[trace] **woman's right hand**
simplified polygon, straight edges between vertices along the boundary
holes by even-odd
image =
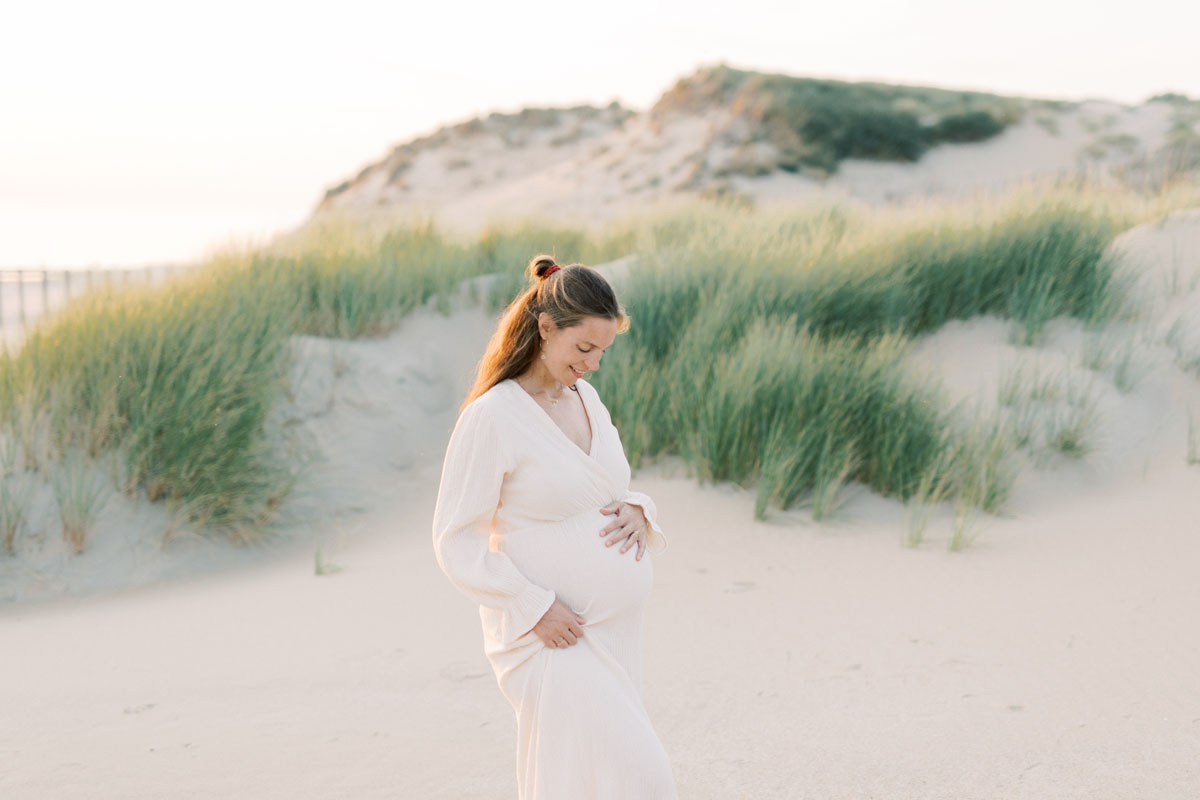
[[[586,622],[583,617],[579,616],[563,603],[557,597],[552,604],[532,630],[537,634],[547,648],[563,648],[577,643],[579,637],[583,635],[582,625]]]

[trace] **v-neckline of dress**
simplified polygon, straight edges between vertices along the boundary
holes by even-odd
[[[514,389],[523,396],[535,407],[539,414],[569,445],[572,449],[589,458],[594,457],[597,434],[591,411],[588,406],[584,391],[577,390],[589,428],[589,448],[586,452],[575,442],[567,434],[540,404],[513,378],[508,378]],[[569,387],[563,391],[571,391]]]

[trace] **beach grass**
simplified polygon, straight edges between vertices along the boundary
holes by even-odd
[[[672,452],[693,464],[700,479],[756,486],[756,514],[805,502],[819,519],[833,513],[852,480],[901,499],[949,496],[991,512],[1002,507],[1009,479],[1001,436],[957,427],[939,391],[905,371],[906,343],[951,321],[987,314],[1010,318],[1031,344],[1051,318],[1073,317],[1097,326],[1128,313],[1121,276],[1106,251],[1115,233],[1159,213],[1178,200],[1100,194],[1069,187],[1020,191],[1003,199],[877,212],[833,203],[770,211],[716,202],[616,221],[602,230],[527,223],[491,228],[472,240],[447,236],[428,221],[381,227],[321,224],[257,249],[216,254],[205,266],[155,286],[92,291],[31,331],[20,350],[0,356],[0,423],[19,441],[24,468],[45,475],[75,449],[94,459],[109,454],[121,492],[166,502],[171,515],[246,541],[259,533],[296,482],[295,455],[270,429],[271,410],[290,389],[290,336],[301,334],[348,339],[385,333],[415,309],[431,302],[444,311],[456,286],[475,276],[495,275],[487,301],[498,310],[523,286],[523,269],[534,254],[551,251],[560,262],[602,263],[635,252],[637,266],[616,287],[633,321],[593,379],[611,412],[633,466]],[[1059,450],[1077,452],[1086,441],[1064,425]]]
[[[948,448],[951,461],[950,475],[952,480],[948,488],[951,494],[973,506],[989,513],[1000,513],[1005,506],[1018,473],[1019,465],[1015,457],[1017,446],[1013,433],[999,416],[979,414],[969,417],[960,417],[958,434],[954,435]]]
[[[1040,101],[989,94],[921,87],[807,78],[754,72],[718,65],[681,81],[657,103],[659,111],[700,102],[738,108],[760,133],[759,137],[772,145],[775,155],[768,165],[760,160],[736,161],[719,174],[757,174],[775,167],[788,171],[818,170],[827,174],[836,171],[841,160],[852,158],[914,162],[931,147],[948,142],[977,142],[996,136],[1030,110],[1045,105]]]
[[[588,247],[582,233],[540,226],[488,234],[470,246],[443,235],[426,222],[377,232],[334,227],[295,236],[261,249],[217,254],[207,265],[158,285],[96,290],[78,298],[30,331],[20,350],[0,356],[0,419],[22,451],[24,468],[47,477],[67,469],[66,455],[77,448],[92,458],[110,455],[120,491],[166,502],[172,517],[246,541],[257,537],[296,482],[295,454],[269,433],[270,410],[287,394],[291,365],[290,336],[304,334],[348,339],[385,333],[432,297],[440,308],[465,277],[499,271],[498,263],[524,260],[547,239],[560,239],[598,263],[612,252]],[[80,544],[86,515],[75,515],[65,522],[73,545]],[[64,486],[67,508],[83,509],[69,489]]]
[[[1071,404],[1064,408],[1056,409],[1051,416],[1047,431],[1046,444],[1047,449],[1071,458],[1081,458],[1095,449],[1094,438],[1099,422],[1094,404],[1090,402],[1079,404]]]
[[[70,452],[64,457],[61,469],[54,472],[51,482],[60,520],[63,539],[75,554],[82,552],[86,544],[88,534],[111,492],[102,472],[98,473],[95,464],[78,452]]]
[[[1063,412],[1034,412],[1030,406],[1069,391],[1046,377],[1008,387],[1011,424],[952,431],[945,403],[933,390],[912,380],[903,367],[906,340],[938,329],[947,322],[987,314],[1015,320],[1022,344],[1037,344],[1051,318],[1073,317],[1096,329],[1134,313],[1126,300],[1127,279],[1107,250],[1115,234],[1138,219],[1138,209],[1053,192],[984,208],[946,209],[878,220],[836,205],[780,218],[727,208],[718,213],[647,221],[637,237],[639,268],[621,288],[632,323],[594,379],[620,428],[632,464],[672,453],[695,465],[699,478],[757,485],[756,515],[762,516],[771,502],[785,509],[803,499],[823,514],[837,487],[852,479],[904,500],[937,492],[990,512],[1001,510],[1016,472],[1013,451],[1037,438],[1044,448],[1079,458],[1088,451],[1096,420],[1094,404],[1069,402]],[[916,514],[911,539],[922,528]],[[1132,368],[1122,382],[1133,385]]]
[[[1200,336],[1196,333],[1195,324],[1192,320],[1181,316],[1170,327],[1165,336],[1165,342],[1173,351],[1177,365],[1183,370],[1196,377],[1200,377]]]
[[[1023,361],[1002,374],[996,391],[1001,420],[1014,447],[1026,450],[1036,463],[1045,466],[1055,455],[1078,459],[1093,451],[1097,445],[1096,439],[1101,420],[1096,383],[1089,377],[1091,373],[1067,369],[1050,370],[1032,362]]]
[[[15,541],[27,523],[27,493],[24,486],[18,484],[19,478],[10,475],[6,475],[0,479],[0,539],[3,543],[4,552],[10,555],[15,554]]]
[[[906,503],[906,517],[901,539],[903,546],[917,548],[923,543],[931,512],[951,495],[950,479],[953,475],[946,462],[953,456],[950,449],[946,447],[939,455],[938,459],[925,470],[915,490]]]
[[[1121,394],[1128,394],[1133,391],[1145,376],[1149,366],[1142,357],[1142,343],[1136,336],[1101,333],[1085,339],[1081,360],[1082,365],[1096,372],[1106,374]]]

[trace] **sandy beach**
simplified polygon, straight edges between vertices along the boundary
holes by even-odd
[[[656,586],[646,625],[646,706],[673,761],[681,798],[999,798],[1192,797],[1200,783],[1196,755],[1200,742],[1200,631],[1190,622],[1198,602],[1197,474],[1162,469],[1081,504],[1061,504],[1015,520],[989,520],[979,542],[964,553],[904,549],[897,544],[898,505],[861,492],[835,523],[750,522],[753,496],[725,488],[698,489],[687,478],[641,475],[638,485],[659,501],[663,525],[676,534],[668,555],[655,562]],[[479,648],[478,615],[448,584],[430,557],[426,530],[435,484],[429,474],[396,494],[337,555],[340,573],[314,577],[310,558],[285,559],[253,571],[42,609],[6,609],[0,622],[8,656],[0,666],[4,713],[0,787],[9,798],[352,797],[506,798],[514,796],[512,715]]]

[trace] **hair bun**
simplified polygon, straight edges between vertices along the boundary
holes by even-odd
[[[547,277],[554,271],[563,268],[557,262],[554,256],[545,252],[534,257],[529,263],[527,273],[528,277],[535,283],[539,283]]]

